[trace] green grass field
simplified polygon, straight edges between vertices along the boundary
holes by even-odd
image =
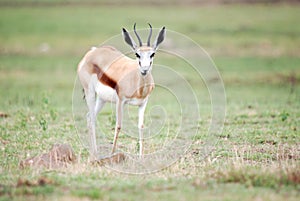
[[[246,5],[162,6],[110,6],[87,4],[89,5],[21,6],[16,7],[6,6],[0,7],[0,193],[0,200],[157,200],[299,200],[300,196],[300,67],[300,48],[299,5],[278,4],[274,5]],[[89,47],[100,44],[109,38],[120,33],[122,26],[131,29],[135,21],[142,29],[149,21],[155,27],[159,28],[163,26],[188,36],[204,48],[211,56],[219,70],[224,82],[227,100],[226,109],[226,118],[223,131],[218,137],[218,143],[212,153],[205,159],[200,158],[201,138],[196,136],[193,144],[185,155],[174,164],[156,173],[143,175],[131,175],[119,173],[104,167],[93,166],[87,162],[87,151],[82,147],[75,128],[72,112],[72,93],[76,76],[76,66]],[[68,143],[73,146],[79,161],[70,167],[56,170],[19,169],[19,162],[27,157],[46,152],[54,143]],[[202,112],[200,126],[200,131],[205,130],[211,117],[210,102],[207,94],[200,98]],[[103,114],[106,118],[112,115],[107,107]],[[173,62],[162,57],[161,61],[171,66]],[[113,125],[113,119],[105,118],[108,125]],[[47,180],[46,184],[38,184],[41,178]],[[186,72],[186,76],[192,79],[193,75]],[[30,183],[20,185],[20,180]],[[169,107],[174,105],[166,99]],[[190,83],[198,84],[197,79]]]

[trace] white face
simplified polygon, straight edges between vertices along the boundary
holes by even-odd
[[[125,28],[122,29],[125,42],[129,45],[130,45],[133,50],[134,51],[136,56],[139,63],[139,66],[140,72],[142,76],[146,76],[149,72],[151,72],[154,54],[157,49],[159,44],[164,40],[165,34],[165,27],[162,28],[159,33],[152,46],[150,45],[150,41],[152,34],[152,27],[149,23],[150,28],[150,32],[148,38],[147,45],[143,45],[141,40],[135,28],[136,24],[134,24],[134,31],[138,39],[139,43],[139,47],[137,46],[135,42]]]
[[[143,76],[145,76],[149,73],[151,72],[152,68],[153,58],[155,54],[155,50],[150,47],[144,46],[143,46],[139,48],[135,51],[135,54],[139,62],[139,66],[140,72]]]

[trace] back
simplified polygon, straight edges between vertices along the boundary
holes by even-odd
[[[138,65],[137,61],[130,58],[121,53],[120,51],[115,48],[111,46],[101,46],[103,47],[95,48],[91,49],[84,57],[80,63],[78,67],[78,72],[84,69],[84,70],[88,71],[89,74],[94,74],[94,73],[98,74],[100,72],[110,78],[117,82],[124,76],[124,72],[130,72],[137,69]],[[94,69],[97,68],[99,69]]]

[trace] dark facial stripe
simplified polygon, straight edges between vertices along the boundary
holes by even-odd
[[[102,69],[95,64],[93,64],[93,72],[91,72],[97,74],[98,79],[101,83],[114,89],[117,90],[118,87],[116,81],[106,75],[102,70]]]

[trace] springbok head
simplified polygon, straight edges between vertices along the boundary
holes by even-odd
[[[139,66],[141,74],[145,77],[150,71],[151,73],[153,58],[158,47],[163,41],[165,37],[165,27],[162,28],[152,46],[150,43],[152,34],[152,27],[149,23],[150,31],[147,42],[147,44],[143,44],[140,37],[137,32],[136,29],[136,22],[134,25],[134,32],[139,42],[139,46],[137,46],[135,42],[125,28],[123,28],[123,36],[126,43],[131,46],[139,62]]]

